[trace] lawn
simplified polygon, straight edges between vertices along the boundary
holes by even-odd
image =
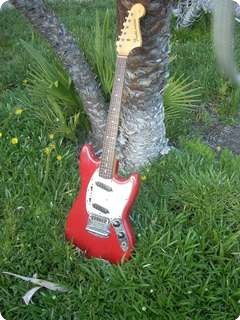
[[[5,11],[0,13],[0,211],[1,233],[0,270],[30,276],[36,273],[39,278],[59,283],[70,289],[67,293],[58,293],[42,290],[35,295],[30,305],[24,305],[21,298],[32,286],[20,280],[0,274],[0,311],[7,320],[59,319],[70,320],[128,319],[195,320],[235,320],[240,314],[240,247],[239,243],[240,179],[240,158],[227,150],[211,150],[199,137],[184,131],[176,137],[177,148],[142,171],[142,184],[139,196],[133,210],[132,221],[137,237],[136,249],[132,260],[120,266],[114,266],[99,260],[87,259],[65,240],[64,227],[69,209],[79,190],[79,181],[77,157],[79,145],[60,136],[52,136],[50,128],[36,117],[32,108],[42,104],[41,99],[33,101],[26,88],[26,80],[31,60],[21,44],[20,39],[37,46],[42,52],[49,53],[49,48],[18,13]],[[204,17],[190,30],[178,32],[173,31],[171,73],[188,76],[202,87],[202,102],[218,111],[225,122],[234,117],[226,107],[227,95],[233,90],[217,72],[211,41],[210,17]],[[57,6],[56,11],[81,42],[83,33],[91,32],[97,9],[101,20],[107,7],[115,17],[114,1],[95,0],[88,4],[82,3],[80,9],[72,8],[67,4]],[[193,122],[205,113],[204,109],[191,116]],[[181,119],[183,125],[187,119]],[[199,120],[206,121],[204,116]]]

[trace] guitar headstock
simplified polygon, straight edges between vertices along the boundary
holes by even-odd
[[[144,16],[146,12],[145,8],[142,4],[138,3],[133,5],[131,9],[128,11],[128,15],[126,18],[125,22],[123,24],[123,28],[120,36],[117,42],[117,54],[121,56],[128,56],[131,51],[135,48],[143,46],[142,45],[142,39],[140,27],[140,18]]]

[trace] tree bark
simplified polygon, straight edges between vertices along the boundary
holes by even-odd
[[[180,28],[184,28],[192,26],[194,23],[198,18],[202,12],[208,12],[212,13],[214,9],[214,2],[219,3],[215,0],[182,0],[184,1],[180,1],[174,11],[174,13],[177,17],[177,27]],[[235,17],[236,21],[240,22],[239,17],[240,19],[240,6],[235,1],[234,3],[234,7]]]
[[[177,23],[177,27],[179,28],[183,28],[190,27],[198,18],[203,11],[207,12],[211,12],[212,8],[212,1],[210,0],[194,0],[188,1],[190,0],[186,1],[182,1],[178,4],[177,15],[178,16]]]
[[[96,150],[101,149],[105,124],[107,109],[102,93],[94,75],[86,61],[83,54],[70,33],[66,29],[64,25],[60,22],[53,12],[49,11],[44,5],[43,0],[10,0],[11,4],[25,16],[36,30],[46,39],[54,50],[68,72],[82,101],[84,109],[90,120],[92,132],[90,138]]]
[[[141,28],[143,39],[143,47],[134,50],[128,58],[126,74],[125,75],[125,86],[122,101],[121,122],[118,148],[119,152],[119,157],[123,167],[132,170],[144,166],[160,155],[165,154],[169,151],[168,142],[166,135],[164,120],[164,111],[162,93],[168,74],[169,41],[170,33],[170,23],[171,1],[167,0],[151,0],[147,3],[147,15],[142,19]],[[137,1],[129,0],[118,0],[118,7],[119,31],[129,8]]]

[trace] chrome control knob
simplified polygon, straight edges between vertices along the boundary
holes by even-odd
[[[119,232],[118,234],[118,238],[121,239],[123,239],[125,237],[125,233],[123,232]]]
[[[114,222],[113,220],[113,226],[115,227],[119,227],[121,224],[119,220],[115,220]]]

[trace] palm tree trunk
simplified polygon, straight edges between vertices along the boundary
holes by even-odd
[[[99,150],[102,145],[103,134],[105,123],[107,108],[105,104],[103,96],[101,92],[95,76],[86,61],[83,54],[70,33],[66,30],[65,26],[61,23],[55,15],[45,7],[42,0],[10,0],[11,4],[15,6],[31,23],[34,28],[47,40],[58,56],[71,77],[74,83],[76,89],[81,98],[84,109],[90,120],[92,131],[90,138],[96,149]]]
[[[195,22],[202,12],[203,9],[202,4],[203,1],[201,0],[191,0],[193,1],[188,1],[187,6],[184,0],[179,3],[179,13],[177,21],[177,27],[180,28],[185,28],[190,26]]]
[[[183,0],[178,3],[178,4],[174,11],[174,12],[177,17],[177,27],[180,28],[184,28],[192,26],[194,22],[195,22],[202,12],[208,12],[212,13],[214,10],[214,1],[217,5],[219,1],[211,0]],[[233,3],[234,7],[235,17],[236,21],[240,22],[239,17],[240,19],[240,5],[235,2]]]
[[[164,119],[164,111],[162,93],[168,74],[169,41],[170,33],[170,23],[171,1],[167,0],[150,0],[147,9],[147,16],[142,20],[141,27],[143,39],[143,47],[134,50],[130,55],[128,59],[125,80],[125,87],[122,100],[121,122],[118,149],[119,157],[124,168],[135,169],[144,166],[160,155],[165,154],[169,151],[168,142],[166,138]],[[118,8],[119,28],[120,30],[128,9],[137,1],[129,0],[118,0]]]

